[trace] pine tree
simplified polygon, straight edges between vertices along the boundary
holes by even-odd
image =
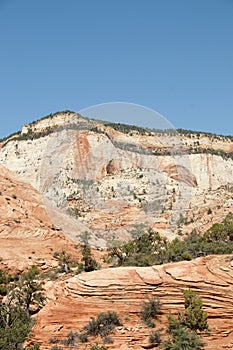
[[[163,342],[162,347],[166,350],[200,350],[204,348],[204,344],[200,336],[197,335],[197,331],[205,331],[209,329],[208,327],[207,318],[208,317],[207,313],[203,311],[203,304],[201,298],[197,296],[195,292],[190,289],[183,291],[184,299],[185,312],[183,313],[179,312],[178,317],[172,315],[168,315],[168,338]]]
[[[207,313],[203,311],[203,303],[201,298],[197,296],[195,292],[190,289],[183,291],[185,309],[184,320],[185,326],[192,330],[198,331],[197,330],[203,331],[208,330],[208,325],[207,321],[208,315]]]

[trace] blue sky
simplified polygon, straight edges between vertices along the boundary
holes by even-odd
[[[176,127],[233,135],[233,0],[65,0],[0,0],[0,99],[1,137],[20,129],[22,125],[52,112],[68,109],[76,111],[100,103],[115,101],[122,101],[140,104],[156,110],[165,117]]]

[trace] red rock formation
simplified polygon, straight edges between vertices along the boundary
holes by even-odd
[[[4,167],[0,167],[0,250],[1,266],[11,270],[23,270],[32,264],[36,264],[45,268],[52,267],[57,265],[57,261],[53,257],[54,251],[59,251],[63,248],[71,251],[73,255],[77,256],[78,252],[73,245],[64,235],[60,230],[53,225],[45,210],[40,193],[29,184],[19,180],[18,176]]]
[[[54,286],[54,293],[50,300],[38,316],[36,325],[33,330],[35,334],[33,341],[41,344],[41,349],[50,349],[49,338],[63,339],[69,331],[80,331],[91,317],[95,317],[98,313],[110,310],[115,311],[121,316],[123,326],[117,328],[115,333],[111,336],[114,342],[109,349],[132,349],[139,350],[148,345],[148,336],[151,330],[142,323],[139,316],[142,302],[149,297],[153,296],[159,298],[162,304],[160,319],[157,323],[157,328],[166,327],[166,316],[169,312],[176,313],[184,309],[183,297],[182,293],[183,289],[191,288],[202,298],[205,311],[210,315],[208,320],[211,330],[211,335],[204,335],[205,349],[232,349],[233,345],[232,319],[233,313],[233,276],[232,257],[226,256],[213,256],[204,258],[199,258],[190,262],[182,262],[150,267],[133,267],[108,269],[82,274],[61,282],[56,282]],[[91,338],[91,342],[95,343],[96,339]],[[80,350],[86,347],[79,345]]]
[[[76,257],[80,253],[55,225],[59,227],[61,222],[65,222],[66,233],[69,238],[74,240],[78,230],[92,229],[105,234],[114,229],[121,229],[120,234],[125,235],[131,224],[148,222],[149,216],[143,204],[150,187],[145,179],[151,170],[153,179],[157,181],[156,190],[162,189],[162,184],[166,185],[164,192],[158,193],[161,198],[164,194],[163,213],[155,219],[153,211],[149,223],[154,229],[161,229],[167,234],[169,219],[176,210],[179,214],[178,198],[182,189],[189,194],[190,204],[186,206],[184,222],[179,228],[186,234],[196,227],[201,233],[214,222],[219,221],[233,208],[232,191],[232,160],[213,155],[201,153],[207,148],[229,152],[233,150],[232,141],[204,136],[198,137],[200,154],[192,154],[184,159],[184,165],[172,156],[165,155],[175,138],[166,146],[166,134],[163,142],[156,135],[125,134],[101,124],[102,133],[88,130],[69,130],[57,147],[57,134],[52,134],[33,140],[12,140],[4,146],[0,144],[0,162],[20,174],[38,189],[41,184],[40,170],[45,171],[44,185],[51,183],[61,169],[64,174],[60,182],[55,182],[50,192],[52,196],[67,186],[62,194],[72,199],[72,203],[80,209],[79,202],[74,202],[77,192],[76,179],[98,182],[98,193],[103,193],[103,204],[86,210],[89,204],[84,205],[83,215],[77,222],[52,207],[48,217],[39,193],[28,183],[22,181],[13,173],[2,167],[0,175],[0,248],[1,268],[17,271],[22,271],[33,264],[37,264],[42,270],[56,266],[57,262],[53,257],[54,252],[64,248]],[[159,297],[162,304],[161,323],[157,322],[157,328],[166,327],[166,316],[168,312],[176,313],[183,308],[182,290],[192,287],[203,300],[205,309],[209,314],[211,336],[205,336],[206,349],[233,349],[232,319],[233,313],[233,269],[230,258],[225,256],[212,257],[200,258],[194,261],[143,268],[129,268],[107,269],[68,278],[64,276],[58,281],[48,282],[46,286],[48,303],[40,312],[34,330],[35,336],[31,341],[41,343],[41,349],[51,349],[49,338],[56,337],[61,340],[70,330],[80,331],[89,318],[103,311],[114,310],[120,314],[123,324],[112,336],[115,342],[109,348],[122,350],[148,348],[148,336],[150,331],[141,321],[139,315],[142,302],[149,296]],[[64,115],[58,114],[54,119],[48,118],[33,125],[33,132],[44,132],[65,124]],[[132,192],[129,202],[122,186],[117,186],[124,178]],[[184,137],[183,142],[190,148],[196,147],[197,137]],[[50,163],[51,159],[46,163],[45,150],[53,157],[58,156],[57,168],[53,168]],[[134,146],[139,152],[131,152],[130,146]],[[143,148],[150,151],[149,155],[141,152]],[[159,150],[162,155],[158,157],[154,155]],[[72,177],[73,185],[67,180]],[[185,197],[180,201],[185,205]],[[210,207],[212,214],[207,214]],[[24,131],[30,130],[28,125]],[[74,143],[70,143],[70,135]]]

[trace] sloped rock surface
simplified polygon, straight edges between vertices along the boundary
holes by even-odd
[[[51,267],[57,266],[57,260],[52,257],[55,251],[61,252],[62,248],[71,250],[74,255],[77,255],[77,251],[72,243],[66,239],[64,235],[52,222],[48,216],[42,201],[41,194],[37,191],[29,184],[20,180],[18,175],[1,166],[0,167],[0,249],[1,267],[11,270],[22,271],[29,266],[35,264],[45,269]]]
[[[139,350],[148,345],[148,336],[151,330],[144,325],[140,319],[140,310],[143,301],[152,296],[159,298],[162,304],[161,314],[157,322],[157,328],[166,327],[166,315],[170,312],[175,314],[184,309],[182,291],[190,287],[202,298],[205,311],[210,315],[208,320],[211,330],[210,335],[204,335],[205,349],[233,349],[233,329],[232,325],[233,307],[233,268],[230,256],[209,256],[211,257],[199,258],[190,262],[182,262],[150,267],[131,267],[108,269],[82,274],[61,282],[57,282],[54,286],[54,296],[40,312],[34,329],[35,337],[32,342],[39,342],[42,349],[50,349],[49,338],[63,339],[69,331],[81,331],[84,325],[89,321],[90,317],[94,317],[100,312],[105,312],[109,310],[116,311],[121,317],[123,326],[117,328],[112,337],[115,342],[108,347],[112,349],[134,349]],[[90,339],[94,344],[97,339]],[[86,348],[81,344],[78,348]]]

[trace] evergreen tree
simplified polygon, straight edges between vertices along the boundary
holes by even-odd
[[[201,298],[197,296],[195,292],[190,289],[183,291],[184,299],[185,310],[184,319],[184,323],[189,329],[197,331],[198,330],[203,331],[208,330],[208,325],[207,321],[208,315],[207,313],[203,311],[203,303]]]
[[[43,283],[39,279],[39,271],[36,266],[32,266],[29,271],[23,274],[20,278],[16,286],[12,292],[12,296],[15,301],[13,302],[17,303],[30,315],[37,313],[42,307],[45,300],[43,289]]]
[[[188,328],[181,326],[182,327],[172,329],[170,332],[170,335],[168,339],[164,341],[163,346],[164,350],[199,350],[203,349],[204,345],[203,341],[201,339],[194,331],[190,331]]]
[[[203,306],[201,298],[197,296],[195,292],[190,289],[183,291],[184,299],[185,313],[179,313],[177,318],[172,315],[168,315],[168,328],[167,330],[169,337],[163,342],[162,347],[166,350],[200,350],[204,348],[204,344],[200,336],[196,335],[198,330],[203,331],[208,330],[208,326],[207,319],[208,315],[203,310]]]
[[[85,231],[84,233],[80,235],[81,242],[82,242],[81,246],[82,258],[82,270],[86,272],[88,272],[93,271],[98,269],[98,264],[94,258],[92,254],[91,249],[89,242],[90,236],[91,236],[89,232]]]
[[[22,349],[22,344],[26,339],[33,324],[31,317],[31,315],[39,311],[45,299],[42,289],[42,284],[39,280],[39,271],[37,267],[33,266],[29,271],[22,274],[18,281],[10,281],[6,286],[7,295],[4,300],[1,301],[0,306],[0,350],[7,350]]]

